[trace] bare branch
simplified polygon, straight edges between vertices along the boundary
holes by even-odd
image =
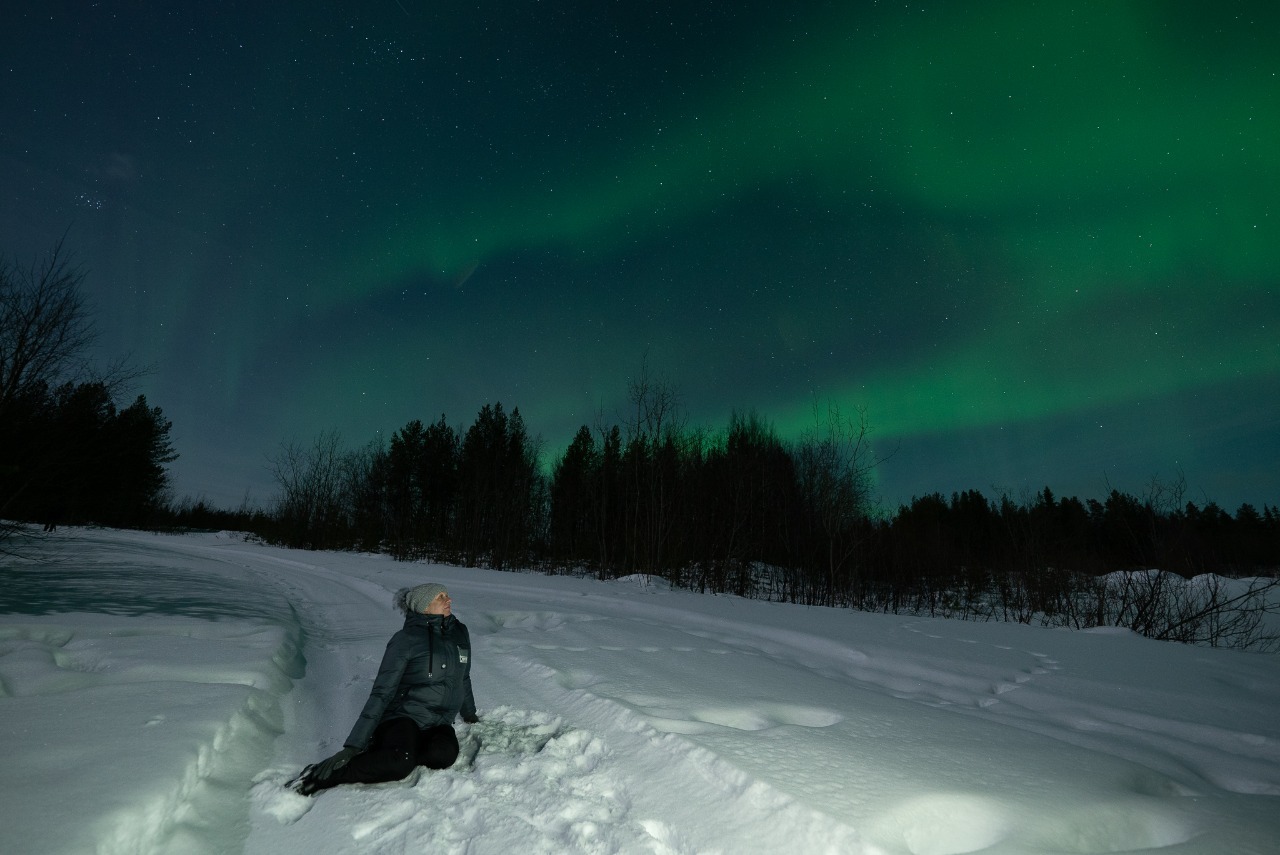
[[[0,260],[0,409],[24,394],[42,385],[50,387],[83,374],[87,369],[86,354],[98,337],[80,288],[86,272],[66,257],[61,240],[46,257],[24,268],[6,260]]]

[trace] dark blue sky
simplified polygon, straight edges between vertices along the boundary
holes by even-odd
[[[813,427],[815,408],[865,409],[880,454],[879,495],[890,505],[924,493],[974,488],[1096,496],[1186,474],[1190,499],[1276,504],[1280,494],[1280,29],[1272,3],[1018,2],[919,5],[835,2],[495,2],[244,3],[15,2],[0,14],[0,252],[27,261],[66,235],[97,309],[103,359],[125,353],[155,370],[137,386],[174,421],[175,492],[230,505],[271,496],[266,460],[282,442],[336,429],[355,447],[419,418],[467,426],[485,402],[518,408],[552,455],[585,423],[623,420],[627,383],[644,361],[678,390],[689,424],[723,429],[732,410],[755,409],[788,437]]]

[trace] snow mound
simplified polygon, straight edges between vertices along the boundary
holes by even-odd
[[[249,807],[245,789],[283,727],[279,699],[293,684],[288,672],[299,672],[297,646],[280,627],[171,617],[120,617],[78,614],[46,618],[0,615],[0,696],[5,744],[11,761],[0,765],[0,790],[5,796],[5,821],[0,826],[0,851],[15,853],[60,852],[134,853],[152,851],[206,852],[211,839],[204,829],[214,824],[246,832]],[[75,806],[76,822],[48,822],[48,798],[55,792],[59,801]]]
[[[672,590],[671,583],[662,577],[650,574],[632,574],[610,580],[610,584],[628,587],[633,587],[652,592],[666,592]]]

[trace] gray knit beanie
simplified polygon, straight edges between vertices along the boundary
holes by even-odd
[[[441,594],[447,593],[446,587],[437,583],[425,583],[415,587],[403,589],[397,592],[394,603],[407,615],[412,614],[422,614],[434,599]]]

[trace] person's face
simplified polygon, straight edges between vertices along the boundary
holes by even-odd
[[[425,613],[429,615],[443,615],[447,616],[451,615],[451,599],[447,593],[441,593],[434,598],[428,606]]]

